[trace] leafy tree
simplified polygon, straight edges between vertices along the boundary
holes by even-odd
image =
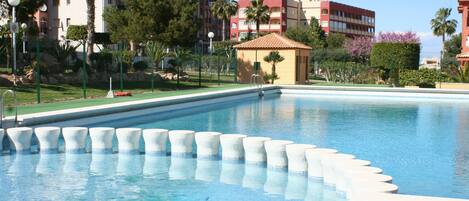
[[[20,22],[27,22],[33,14],[37,12],[38,8],[46,3],[46,0],[21,0],[20,4],[17,7],[16,13],[17,21]],[[10,17],[11,11],[11,6],[8,5],[8,1],[6,0],[0,0],[0,18],[8,18],[9,15]]]
[[[67,30],[66,38],[70,40],[78,41],[82,42],[86,40],[87,38],[87,30],[86,26],[82,25],[70,25]]]
[[[156,69],[161,62],[167,55],[168,54],[166,51],[167,48],[162,44],[157,42],[148,42],[146,46],[146,51],[147,55],[151,58],[152,62],[154,62],[155,66]]]
[[[87,23],[86,27],[87,31],[87,37],[86,41],[87,47],[86,64],[91,65],[91,56],[93,55],[94,49],[94,43],[95,23],[95,0],[86,0],[87,8]]]
[[[156,1],[140,0],[126,0],[123,7],[109,7],[105,9],[103,16],[108,29],[111,34],[111,40],[115,42],[124,41],[131,43],[131,50],[133,50],[135,45],[149,40],[153,41],[157,41],[169,46],[177,46],[177,45],[189,47],[195,43],[201,20],[194,16],[198,7],[198,1],[194,0],[160,0]]]
[[[248,7],[245,11],[246,16],[248,22],[255,22],[256,24],[256,32],[258,38],[260,34],[260,24],[264,23],[268,23],[270,19],[270,15],[271,13],[268,6],[264,4],[264,0],[251,0],[251,6]]]
[[[327,35],[326,44],[327,42],[327,48],[343,48],[347,38],[344,34],[336,33],[329,33],[329,35]]]
[[[431,26],[434,35],[443,37],[442,38],[443,44],[442,52],[442,56],[444,56],[445,52],[444,51],[444,45],[446,37],[446,35],[451,35],[456,32],[457,22],[457,21],[453,19],[449,19],[450,15],[451,15],[452,9],[450,8],[440,8],[437,12],[434,19],[431,20]]]
[[[278,77],[276,73],[276,64],[277,64],[283,61],[285,58],[280,55],[279,51],[271,51],[268,55],[264,57],[264,61],[265,61],[271,64],[272,66],[272,72],[271,83],[274,84],[275,79],[278,79]]]
[[[191,59],[191,55],[190,52],[182,48],[179,47],[175,49],[171,55],[174,58],[168,62],[174,67],[176,67],[177,75],[177,83],[179,86],[180,79],[181,69],[186,62]]]
[[[313,40],[312,38],[311,29],[308,27],[300,27],[296,26],[298,27],[289,27],[285,33],[285,37],[296,41],[305,44],[310,45],[312,40]]]
[[[456,66],[460,65],[456,57],[461,51],[462,47],[461,45],[462,39],[462,35],[460,34],[456,34],[451,37],[451,39],[446,41],[445,44],[445,54],[441,61],[441,64],[442,68],[446,68],[447,69],[451,67],[452,66]]]
[[[326,35],[324,31],[319,24],[319,20],[312,16],[310,25],[312,36],[312,41],[310,46],[314,49],[326,47],[327,43],[326,39],[327,41]]]
[[[231,16],[235,15],[238,9],[238,2],[233,0],[229,2],[228,2],[224,0],[216,0],[212,5],[210,9],[211,9],[212,15],[216,17],[221,20],[222,20],[223,25],[222,26],[222,41],[225,41],[226,33],[226,25],[225,23],[230,20]]]
[[[373,44],[373,39],[369,37],[357,37],[355,38],[346,40],[344,47],[347,51],[354,59],[356,61],[363,63],[367,62],[369,60]]]

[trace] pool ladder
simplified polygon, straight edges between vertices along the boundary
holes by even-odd
[[[7,94],[11,94],[14,100],[15,115],[14,122],[14,124],[15,128],[18,124],[18,112],[17,99],[16,92],[13,90],[8,90],[4,92],[3,92],[1,96],[0,97],[0,129],[3,128],[3,121],[5,117],[6,119],[5,110],[5,97]]]
[[[251,85],[252,85],[256,88],[257,88],[258,93],[259,97],[263,97],[264,96],[263,85],[261,78],[262,77],[258,74],[253,74],[251,77]]]

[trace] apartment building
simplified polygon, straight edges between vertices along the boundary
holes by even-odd
[[[264,4],[270,8],[271,16],[269,23],[260,25],[260,32],[272,32],[282,34],[290,27],[301,26],[308,26],[312,17],[318,19],[321,26],[326,33],[341,33],[350,37],[361,36],[373,37],[375,33],[375,12],[370,10],[360,8],[327,0],[264,0]],[[246,37],[250,34],[255,34],[256,30],[255,23],[247,21],[245,11],[251,4],[251,0],[239,0],[239,9],[237,15],[232,17],[231,22],[230,36],[232,40],[240,40]]]

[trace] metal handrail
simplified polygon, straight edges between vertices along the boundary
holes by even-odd
[[[263,96],[264,95],[263,90],[262,80],[260,80],[261,78],[259,74],[253,74],[251,77],[251,84],[255,86],[258,90],[258,92],[259,96]]]
[[[3,119],[6,117],[4,108],[5,106],[4,101],[5,103],[5,95],[10,94],[12,95],[14,99],[15,117],[14,121],[14,125],[17,126],[18,118],[18,112],[17,99],[16,92],[13,90],[8,90],[4,92],[3,92],[1,96],[0,97],[1,102],[0,107],[0,128],[3,128]]]

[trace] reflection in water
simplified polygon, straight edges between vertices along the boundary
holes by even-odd
[[[305,198],[307,190],[308,180],[306,176],[305,175],[295,174],[290,173],[289,175],[288,173],[288,180],[285,193],[285,199],[289,200],[292,199],[301,199],[301,200]]]
[[[116,156],[109,154],[91,154],[91,158],[92,158],[90,166],[90,171],[92,174],[104,176],[110,175],[114,175],[115,171],[114,171],[115,166],[114,165],[115,161],[114,157]]]
[[[262,189],[266,180],[266,168],[263,166],[251,164],[246,164],[244,168],[245,168],[245,174],[243,178],[242,186],[246,188],[257,189]]]
[[[193,158],[181,157],[171,157],[171,164],[169,170],[169,179],[172,180],[185,180],[194,178],[195,172],[195,165],[196,167],[195,161]]]
[[[288,174],[287,171],[269,170],[261,166],[215,160],[198,160],[194,158],[188,158],[144,155],[144,164],[141,155],[99,154],[51,154],[45,155],[35,154],[33,155],[16,155],[0,156],[1,199],[8,200],[131,200],[153,200],[158,199],[169,200],[192,200],[196,198],[224,199],[228,195],[239,200],[292,200],[303,199],[317,201],[336,201],[335,191],[324,189],[321,183],[309,182],[306,176]],[[322,199],[323,194],[328,199]]]
[[[142,171],[141,156],[136,154],[135,155],[129,154],[118,154],[118,161],[116,171],[117,175],[130,176],[136,175],[140,175]]]
[[[264,185],[264,191],[270,194],[277,195],[282,195],[284,194],[288,179],[288,176],[285,170],[271,169],[267,169],[267,179]]]
[[[220,173],[220,168],[219,161],[217,160],[208,160],[201,159],[197,160],[197,166],[195,174],[195,179],[198,180],[202,181],[211,182],[218,180]]]
[[[225,184],[236,185],[242,185],[244,172],[244,164],[242,163],[231,161],[222,161],[221,163],[221,167],[220,182]]]
[[[145,155],[145,161],[143,169],[143,174],[147,177],[155,177],[159,179],[163,179],[168,177],[167,176],[169,168],[169,164],[170,162],[168,157],[162,156],[149,155]]]

